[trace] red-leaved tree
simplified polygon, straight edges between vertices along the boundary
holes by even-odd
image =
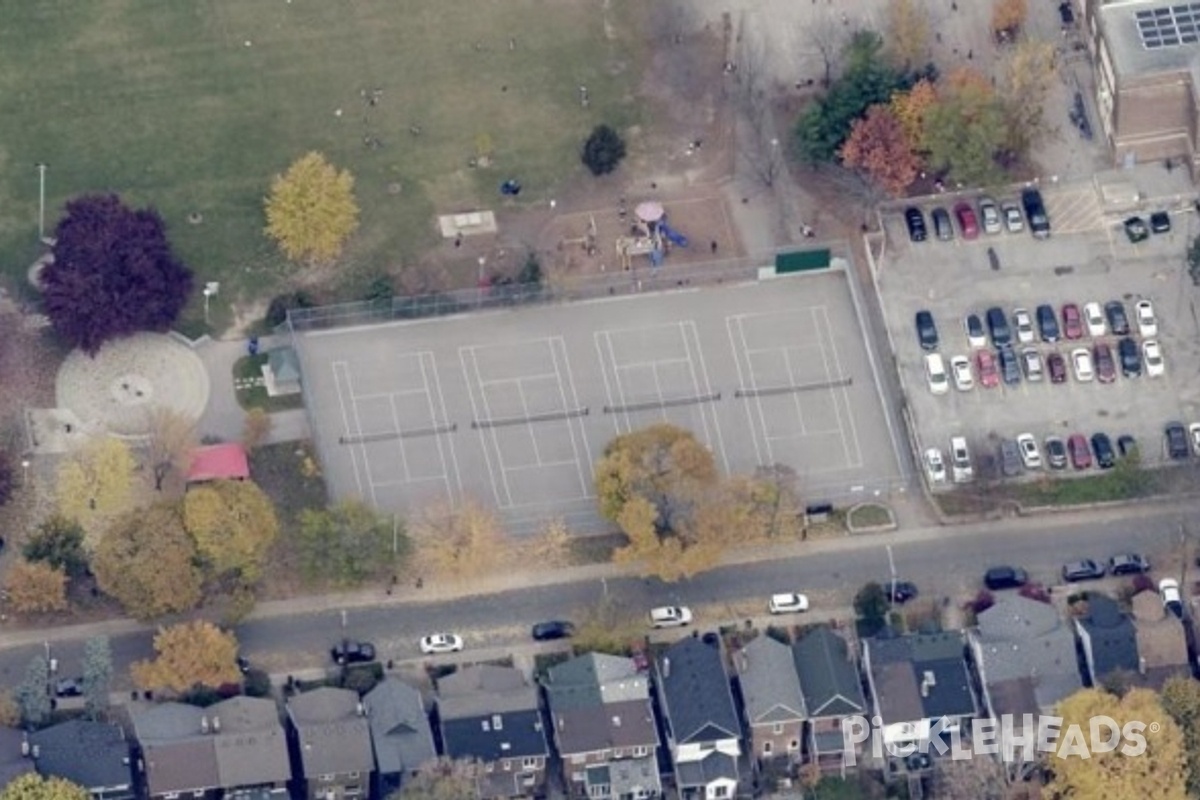
[[[859,170],[870,180],[892,196],[899,198],[919,175],[921,160],[912,150],[909,138],[902,123],[887,105],[877,104],[868,108],[866,115],[853,123],[849,136],[839,152],[844,166]]]
[[[94,355],[107,340],[142,331],[165,331],[174,323],[186,303],[192,287],[192,272],[172,254],[161,217],[152,209],[133,210],[123,205],[115,194],[84,195],[67,203],[65,217],[57,224],[54,260],[41,274],[45,310],[57,333],[68,343]]]

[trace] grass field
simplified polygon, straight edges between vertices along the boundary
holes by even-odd
[[[0,0],[0,249],[4,273],[17,283],[37,253],[38,162],[47,163],[47,228],[51,230],[64,201],[85,191],[116,190],[130,203],[155,205],[167,220],[173,244],[201,281],[222,280],[221,303],[213,303],[213,323],[220,326],[228,301],[270,295],[291,271],[263,236],[262,201],[272,176],[308,150],[317,149],[355,175],[362,223],[340,267],[343,287],[360,287],[385,270],[410,261],[436,242],[435,214],[501,205],[497,185],[512,176],[526,187],[517,203],[544,201],[562,181],[583,172],[576,153],[582,140],[598,121],[623,126],[639,121],[634,0],[131,0]],[[472,170],[467,163],[483,149],[492,152],[492,167]],[[588,86],[589,107],[579,103],[579,85]],[[361,93],[380,90],[375,106]]]

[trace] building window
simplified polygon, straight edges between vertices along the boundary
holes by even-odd
[[[502,767],[504,771],[511,771],[511,762],[506,759],[502,763]]]
[[[493,772],[494,765],[492,762],[488,762],[485,766],[485,771],[489,773]]]
[[[634,757],[645,757],[648,753],[648,748],[644,746],[637,746],[633,748],[633,753]]]
[[[353,780],[357,780],[360,776],[360,772],[349,772],[347,778]]]
[[[778,735],[782,734],[784,730],[784,723],[775,723],[773,727],[773,734]]]
[[[711,793],[714,798],[724,798],[729,796],[729,786],[722,784],[720,784],[713,787]]]
[[[773,751],[773,745],[771,741],[764,741],[762,747],[762,754],[765,756],[770,756]]]
[[[571,763],[576,764],[581,764],[586,763],[586,755],[580,754],[573,754],[570,759]]]
[[[799,740],[794,739],[789,742],[788,748],[789,752],[797,752],[800,748],[800,744]]]
[[[493,729],[497,731],[502,730],[503,727],[502,718],[500,715],[493,715],[492,720],[492,725]]]
[[[332,782],[334,779],[334,774],[323,774],[318,777],[321,782]]]
[[[650,796],[649,791],[643,788],[639,787],[634,790],[633,795],[636,800],[644,800]]]
[[[538,759],[535,757],[527,757],[522,760],[522,768],[525,770],[530,770],[538,768]]]

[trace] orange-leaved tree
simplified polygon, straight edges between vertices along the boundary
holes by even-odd
[[[853,123],[849,136],[840,151],[842,162],[847,167],[859,170],[870,180],[892,196],[901,196],[917,177],[920,171],[921,161],[911,148],[903,125],[887,105],[877,104],[868,108],[866,115]]]

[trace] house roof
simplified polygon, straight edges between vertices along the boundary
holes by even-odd
[[[288,715],[297,733],[304,777],[350,772],[369,773],[373,771],[374,763],[369,726],[357,693],[351,690],[331,687],[323,687],[291,697],[287,704]]]
[[[529,685],[520,669],[491,665],[471,665],[439,680],[437,689],[439,714],[442,719],[450,719],[532,709],[538,708],[538,695],[536,687]]]
[[[811,718],[834,717],[865,713],[866,706],[858,671],[846,640],[827,626],[821,625],[811,630],[792,646],[793,657],[808,714]]]
[[[416,689],[394,678],[388,678],[378,684],[364,698],[368,713],[368,720],[378,768],[381,774],[392,774],[412,771],[437,757],[429,721],[421,695]]]
[[[297,382],[300,378],[299,362],[295,349],[289,346],[273,348],[268,353],[268,367],[273,374],[276,381],[282,383]]]
[[[733,702],[729,681],[724,668],[720,648],[695,637],[688,637],[668,647],[657,660],[657,682],[664,712],[668,717],[677,743],[699,743],[740,737],[740,726]]]
[[[977,629],[971,634],[995,713],[1019,714],[1050,710],[1062,699],[1081,688],[1074,634],[1053,606],[1017,595],[1005,595],[998,598],[993,606],[978,615]],[[1032,694],[1026,696],[1021,693],[1027,687]],[[1010,704],[1019,702],[1026,703],[1017,707]]]
[[[1098,592],[1090,592],[1087,597],[1087,613],[1075,620],[1077,625],[1090,641],[1092,660],[1093,681],[1100,682],[1106,676],[1118,670],[1124,670],[1135,673],[1139,670],[1138,642],[1132,620],[1121,611],[1115,600]]]
[[[33,760],[22,754],[22,746],[26,739],[26,733],[12,728],[0,726],[0,786],[6,785],[21,775],[34,770]]]
[[[556,708],[564,710],[570,707],[587,708],[605,703],[649,698],[648,677],[643,673],[639,673],[632,659],[604,654],[588,653],[564,662],[549,669],[544,684],[548,694],[554,700]]]
[[[865,642],[881,715],[886,724],[975,714],[976,707],[964,656],[964,644],[961,631],[948,631],[931,634],[914,634],[899,636],[878,636]],[[915,709],[918,716],[909,716]]]
[[[491,665],[467,666],[439,681],[437,701],[445,753],[452,758],[477,758],[486,762],[506,758],[541,756],[548,754],[536,687],[529,685],[520,669]]]
[[[90,790],[126,788],[133,785],[129,743],[120,727],[109,723],[75,719],[29,734],[30,745],[37,747],[38,755],[36,762],[38,771],[44,775],[64,778]]]
[[[802,720],[806,717],[804,699],[790,647],[769,636],[757,636],[737,653],[734,661],[738,674],[748,721],[752,724],[760,724]]]
[[[271,699],[236,696],[214,704],[207,709],[211,719],[211,738],[214,748],[222,787],[228,788],[287,782],[292,776],[286,738],[276,703]]]
[[[705,786],[716,780],[723,779],[736,781],[738,777],[737,763],[734,757],[722,752],[714,750],[698,761],[692,761],[680,762],[675,765],[675,780],[680,787],[686,787]]]
[[[649,699],[649,689],[646,676],[638,672],[631,659],[593,653],[589,653],[550,668],[544,685],[553,722],[555,738],[561,753],[588,753],[616,747],[643,746],[653,748],[658,744],[657,731]]]
[[[1139,668],[1152,685],[1160,686],[1162,681],[1179,671],[1188,669],[1189,663],[1185,631],[1180,620],[1172,615],[1166,613],[1158,593],[1151,590],[1144,590],[1132,598],[1139,663]]]
[[[1176,0],[1125,0],[1116,2],[1110,0],[1098,4],[1096,15],[1098,26],[1107,44],[1118,79],[1177,70],[1186,69],[1195,61],[1200,50],[1199,43],[1181,44],[1150,48],[1144,45],[1139,30],[1138,14],[1155,13],[1181,4]]]
[[[187,477],[188,482],[201,482],[225,479],[248,479],[250,474],[247,452],[242,444],[234,442],[197,447],[193,454]]]

